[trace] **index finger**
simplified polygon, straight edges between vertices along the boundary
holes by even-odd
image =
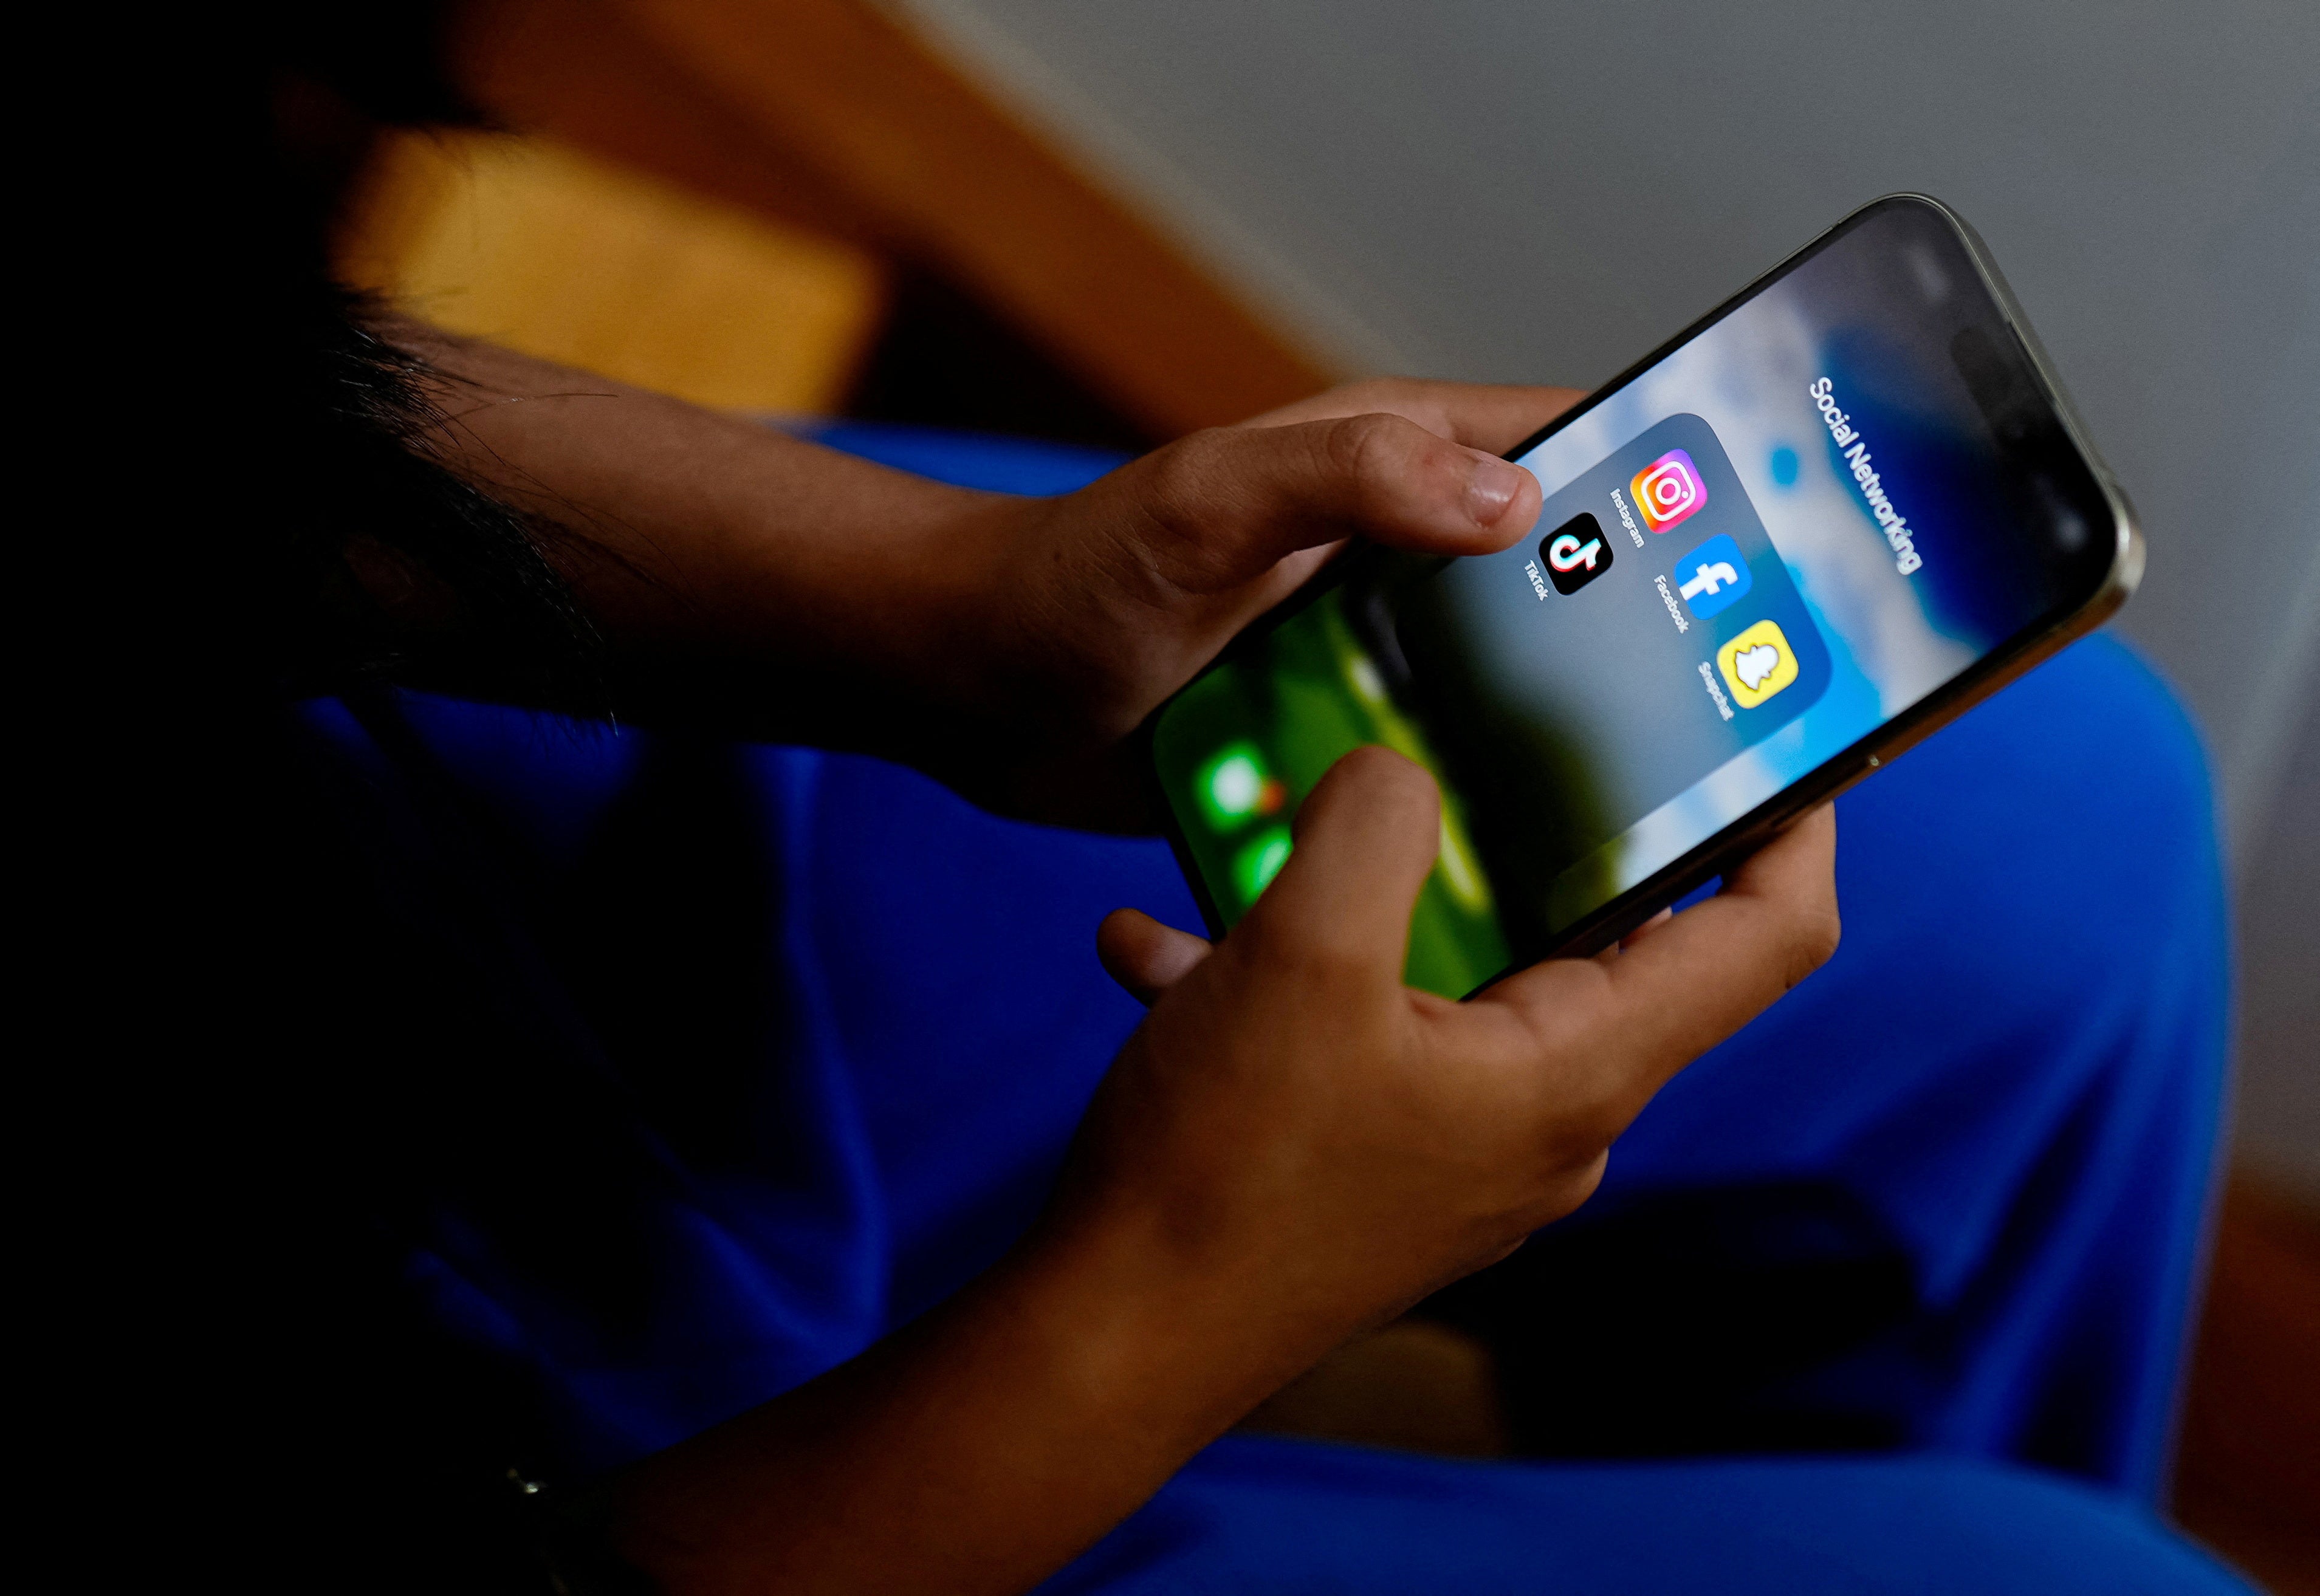
[[[1583,396],[1582,390],[1551,386],[1466,384],[1404,378],[1380,378],[1336,388],[1250,419],[1243,426],[1267,427],[1373,413],[1395,414],[1464,446],[1504,454]]]
[[[1234,933],[1246,947],[1251,937],[1295,954],[1318,957],[1347,967],[1373,968],[1399,988],[1415,902],[1439,851],[1440,813],[1437,788],[1423,768],[1387,748],[1373,745],[1355,748],[1332,766],[1300,807],[1294,823],[1294,847],[1279,874]]]

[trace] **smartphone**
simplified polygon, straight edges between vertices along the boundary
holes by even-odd
[[[1926,196],[1899,194],[1854,213],[1509,453],[1543,489],[1540,520],[1517,546],[1492,556],[1427,560],[1358,545],[1241,637],[1147,721],[1150,757],[1180,858],[1214,935],[1226,935],[1290,857],[1294,809],[1328,766],[1356,746],[1380,742],[1426,766],[1443,792],[1441,849],[1413,914],[1406,980],[1456,998],[1544,957],[1594,952],[1720,874],[1778,830],[2108,616],[2137,583],[2143,547],[2127,500],[2098,457],[1983,244],[1954,211]]]

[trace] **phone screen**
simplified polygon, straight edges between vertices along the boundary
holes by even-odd
[[[2120,535],[2115,515],[1954,222],[1935,204],[1902,197],[1871,205],[1514,456],[1542,485],[1545,508],[1530,534],[1496,556],[1428,562],[1364,549],[1186,687],[1155,720],[1154,757],[1190,865],[1221,929],[1243,914],[1290,855],[1294,806],[1337,757],[1364,743],[1383,743],[1428,767],[1444,792],[1441,850],[1413,917],[1408,981],[1456,997],[1567,940],[1570,931],[2011,642],[2084,605],[2111,569]]]

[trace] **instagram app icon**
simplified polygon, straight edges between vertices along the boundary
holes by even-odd
[[[1634,477],[1629,487],[1634,502],[1652,533],[1662,533],[1683,521],[1705,505],[1706,494],[1691,456],[1680,448],[1663,455]]]

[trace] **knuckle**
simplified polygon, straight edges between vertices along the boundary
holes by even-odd
[[[1218,526],[1235,518],[1233,440],[1221,429],[1210,429],[1176,440],[1136,462],[1130,501],[1133,556],[1169,582],[1201,589],[1217,580],[1219,553],[1230,541],[1218,538]]]
[[[1146,501],[1158,516],[1173,521],[1196,513],[1217,480],[1225,442],[1219,429],[1209,429],[1174,440],[1144,458],[1147,486]]]
[[[1624,1101],[1610,1092],[1597,1087],[1565,1105],[1554,1137],[1556,1151],[1565,1162],[1590,1160],[1600,1156],[1625,1128],[1629,1116]]]
[[[1575,1211],[1590,1199],[1600,1188],[1608,1168],[1608,1150],[1598,1149],[1593,1156],[1576,1166],[1567,1166],[1559,1172],[1550,1198],[1558,1218]]]
[[[1408,424],[1387,413],[1372,413],[1345,418],[1330,425],[1323,442],[1331,469],[1353,485],[1358,498],[1364,498],[1390,478],[1400,431]]]
[[[1578,1059],[1542,1071],[1538,1123],[1542,1143],[1558,1166],[1575,1168],[1599,1159],[1626,1129],[1640,1108],[1636,1071],[1638,1065],[1614,1038],[1598,1034],[1576,1040]]]
[[[1841,920],[1835,905],[1819,906],[1799,915],[1789,939],[1786,985],[1791,989],[1827,962],[1835,953],[1841,940]]]

